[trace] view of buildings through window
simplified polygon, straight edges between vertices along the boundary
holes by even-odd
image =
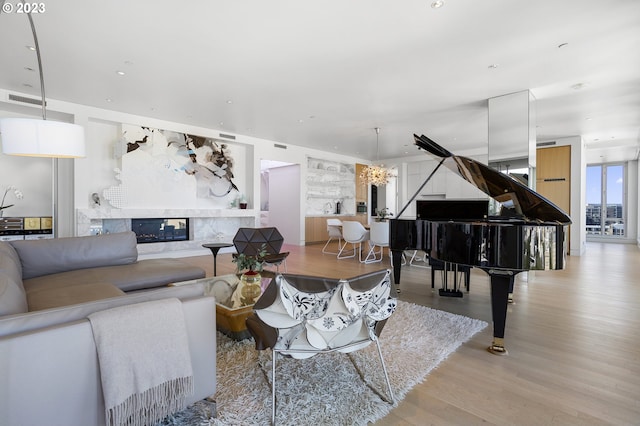
[[[586,229],[588,235],[625,236],[624,218],[625,214],[624,201],[625,186],[624,177],[625,166],[621,164],[613,164],[611,165],[595,165],[587,167],[586,186]]]

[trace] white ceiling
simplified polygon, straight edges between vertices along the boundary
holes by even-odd
[[[347,154],[374,160],[414,155],[412,133],[425,134],[454,153],[487,146],[487,99],[529,89],[536,99],[538,141],[581,135],[589,148],[589,161],[615,161],[636,158],[640,144],[640,0],[447,0],[439,10],[431,7],[432,0],[313,0],[197,0],[189,1],[143,0],[61,0],[45,2],[45,13],[33,15],[42,53],[47,98],[103,108]],[[24,47],[33,43],[26,15],[1,13],[0,19],[0,88],[39,96],[38,73],[24,68],[37,68],[35,54]],[[377,155],[374,127],[380,127],[380,151]],[[7,0],[4,7],[19,0]]]

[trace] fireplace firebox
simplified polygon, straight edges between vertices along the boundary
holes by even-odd
[[[140,218],[136,219],[131,219],[131,229],[136,234],[138,243],[150,243],[163,242],[184,241],[189,240],[189,218]]]

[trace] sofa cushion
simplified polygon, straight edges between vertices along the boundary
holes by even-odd
[[[108,282],[126,292],[130,291],[163,286],[171,283],[201,278],[205,278],[205,271],[198,267],[192,266],[177,259],[167,258],[163,259],[147,259],[139,261],[133,264],[125,265],[73,270],[24,280],[23,284],[28,296],[32,292],[47,289],[61,288],[95,282]]]
[[[75,237],[35,240],[21,240],[8,242],[16,249],[21,261],[23,280],[45,275],[85,268],[130,264],[137,261],[137,241],[134,231],[95,236]]]
[[[27,312],[27,300],[21,282],[17,282],[10,275],[0,271],[0,316]]]
[[[8,336],[85,319],[91,313],[119,306],[170,297],[175,297],[184,300],[202,296],[204,292],[204,283],[195,283],[194,284],[174,287],[166,287],[128,295],[115,297],[69,306],[60,307],[0,317],[0,337]]]
[[[125,295],[123,291],[110,283],[98,282],[90,283],[60,288],[43,289],[29,293],[27,299],[29,311],[33,311],[71,305]]]
[[[4,241],[0,241],[0,271],[4,272],[17,282],[22,282],[22,268],[20,259],[16,251],[10,243]]]

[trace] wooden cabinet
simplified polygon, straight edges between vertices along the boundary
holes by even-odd
[[[536,155],[537,174],[536,181],[536,191],[555,204],[570,215],[571,161],[571,146],[558,146],[560,147],[542,148],[537,150]]]
[[[337,215],[331,216],[323,216],[305,217],[305,240],[306,244],[324,243],[328,240],[327,227],[327,219],[334,218],[342,220],[353,220],[361,222],[365,226],[368,222],[368,218],[366,214],[358,214],[360,215],[341,216]]]
[[[536,191],[561,209],[570,216],[571,186],[571,146],[559,146],[557,147],[543,148],[537,149],[536,154],[537,157],[536,162]],[[567,233],[566,248],[568,254],[570,250],[568,234],[569,235],[569,229]]]

